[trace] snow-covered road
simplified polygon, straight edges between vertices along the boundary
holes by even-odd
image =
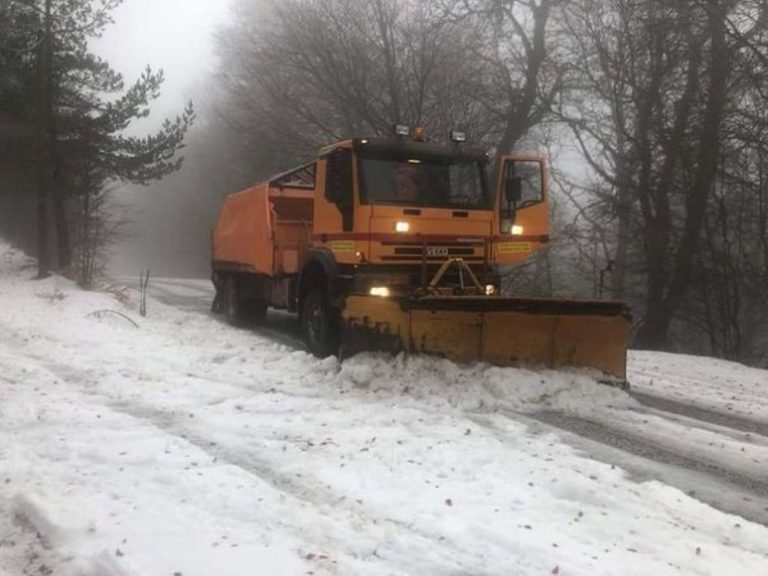
[[[768,525],[768,453],[763,449],[768,441],[768,404],[760,390],[768,391],[766,372],[715,360],[674,355],[631,352],[629,362],[630,395],[638,402],[622,405],[619,409],[575,406],[557,410],[543,408],[529,416],[542,432],[566,431],[573,434],[563,436],[568,443],[607,463],[620,463],[639,477],[656,479],[685,491],[720,509]],[[214,294],[210,282],[203,279],[154,278],[150,285],[150,294],[162,302],[178,308],[207,314]],[[303,349],[294,316],[271,310],[267,325],[257,329],[258,333],[298,350]],[[513,412],[509,417],[520,421],[520,412]]]
[[[706,423],[702,425],[644,408],[623,392],[598,385],[588,374],[457,366],[439,359],[366,356],[338,365],[335,360],[321,361],[253,332],[234,330],[206,315],[151,302],[148,319],[135,315],[135,296],[83,293],[59,278],[32,283],[28,260],[3,245],[0,249],[0,564],[0,574],[112,575],[347,574],[763,574],[768,566],[768,527],[716,509],[650,474],[640,474],[644,459],[620,450],[598,454],[588,440],[535,421],[545,412],[605,424],[650,443],[659,443],[755,478],[766,477],[768,437]],[[756,371],[736,374],[739,391],[730,411],[760,424],[768,420],[761,404],[767,373]],[[664,362],[701,365],[701,359],[634,354],[632,364],[665,376]],[[715,402],[731,383],[710,377],[697,407],[728,412]],[[708,372],[737,373],[740,367],[716,362]],[[645,376],[647,387],[657,393],[662,377]],[[129,314],[139,329],[117,315],[102,310]],[[670,391],[670,401],[686,397]]]
[[[182,310],[212,316],[210,312],[214,295],[214,291],[211,281],[206,279],[192,279],[157,277],[152,277],[149,282],[147,292],[150,297],[166,305]],[[305,350],[296,315],[282,311],[270,310],[267,321],[264,325],[250,328],[253,332],[295,350]],[[117,285],[128,287],[134,290],[139,290],[139,278],[122,277],[117,280]]]

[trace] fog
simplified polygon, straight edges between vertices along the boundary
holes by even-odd
[[[138,77],[147,65],[165,71],[165,81],[160,98],[153,104],[150,116],[133,123],[128,131],[133,135],[143,135],[158,127],[163,120],[179,113],[187,102],[193,101],[198,111],[206,107],[206,85],[210,82],[216,63],[214,37],[215,29],[226,21],[231,5],[230,0],[126,0],[113,14],[114,24],[107,29],[102,38],[93,41],[93,49],[123,75],[128,85]],[[159,273],[182,275],[200,275],[204,271],[188,262],[198,260],[193,249],[175,241],[181,236],[174,231],[174,217],[188,200],[178,183],[190,166],[188,161],[180,173],[145,187],[118,186],[115,191],[115,202],[122,206],[121,214],[128,222],[123,235],[112,249],[108,268],[113,275],[133,275],[143,268],[150,268]],[[200,236],[207,239],[208,231],[202,222]],[[200,118],[192,130],[197,130],[202,123]]]
[[[115,69],[123,74],[127,82],[137,77],[147,65],[164,70],[166,78],[161,99],[154,105],[151,119],[133,126],[137,130],[144,129],[168,115],[175,114],[184,103],[195,97],[193,85],[212,70],[215,64],[213,36],[216,27],[225,21],[230,8],[230,0],[127,0],[113,12],[114,24],[108,28],[103,37],[92,42],[94,50],[108,61]]]

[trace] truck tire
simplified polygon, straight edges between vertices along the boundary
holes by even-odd
[[[224,288],[221,276],[217,273],[212,273],[211,280],[215,290],[213,299],[211,305],[211,313],[218,315],[224,313],[224,293],[223,295]]]
[[[249,324],[260,325],[265,322],[267,313],[267,305],[265,301],[261,299],[249,299],[241,303],[241,309],[244,309],[244,316],[247,320]]]
[[[237,278],[233,276],[226,277],[224,285],[224,294],[223,301],[224,312],[228,323],[233,326],[241,326],[243,322],[243,309],[239,294]]]
[[[211,303],[211,313],[217,315],[223,314],[224,310],[222,299],[222,295],[217,291]]]
[[[332,306],[324,289],[315,289],[305,298],[301,316],[301,329],[303,338],[309,352],[319,358],[324,358],[338,353],[339,347],[339,310]]]

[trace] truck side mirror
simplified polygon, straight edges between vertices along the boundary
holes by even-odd
[[[511,204],[520,202],[522,198],[522,179],[518,176],[508,176],[505,183],[505,198],[507,203]]]

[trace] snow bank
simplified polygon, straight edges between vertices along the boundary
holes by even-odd
[[[399,403],[404,398],[413,399],[421,405],[432,404],[436,408],[450,407],[465,410],[480,410],[495,411],[501,409],[520,411],[537,411],[545,409],[556,409],[582,413],[590,411],[595,405],[621,407],[634,403],[623,391],[596,383],[596,375],[586,371],[538,371],[492,367],[485,365],[461,366],[444,359],[420,356],[392,358],[388,355],[367,354],[348,359],[340,368],[338,379],[346,390],[362,389],[381,397],[394,397]]]

